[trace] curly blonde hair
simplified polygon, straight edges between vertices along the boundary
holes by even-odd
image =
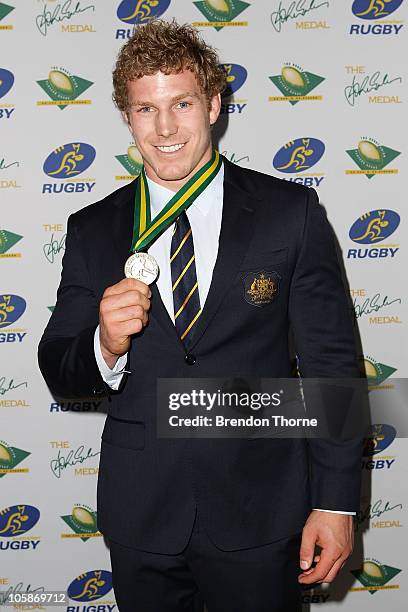
[[[119,53],[113,74],[113,100],[120,111],[128,111],[128,99],[127,82],[161,71],[166,74],[176,74],[184,70],[192,70],[202,91],[208,99],[225,89],[226,83],[224,70],[219,66],[219,59],[215,49],[205,43],[195,28],[188,24],[180,25],[174,20],[169,22],[159,19],[153,19],[145,25],[137,28],[131,38],[124,44]]]

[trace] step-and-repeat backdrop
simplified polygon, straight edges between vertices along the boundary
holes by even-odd
[[[16,594],[16,606],[21,608],[24,591],[68,590],[67,612],[110,612],[116,609],[111,579],[108,547],[96,527],[96,488],[101,434],[104,418],[102,402],[94,400],[56,402],[50,394],[37,368],[36,347],[55,303],[69,214],[99,199],[133,179],[140,171],[140,156],[111,100],[111,72],[118,50],[136,28],[155,16],[196,24],[206,40],[218,49],[228,80],[217,137],[217,148],[234,163],[316,188],[335,229],[344,260],[362,346],[362,364],[369,378],[371,402],[388,405],[398,393],[399,381],[408,374],[404,354],[408,313],[405,299],[407,259],[406,203],[403,188],[407,149],[407,93],[406,71],[408,0],[122,0],[9,0],[0,3],[0,270],[0,597]],[[370,431],[361,467],[364,482],[360,512],[356,527],[356,551],[334,586],[304,591],[304,605],[359,611],[405,610],[408,567],[406,551],[407,447],[393,423],[384,418]],[[42,609],[42,603],[33,601],[29,609]]]

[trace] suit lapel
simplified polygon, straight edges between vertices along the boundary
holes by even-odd
[[[242,174],[242,170],[224,158],[224,189],[222,219],[219,242],[219,249],[207,298],[204,305],[201,315],[198,320],[189,347],[190,351],[196,345],[208,327],[210,322],[220,306],[222,301],[237,273],[242,260],[247,250],[253,232],[254,216],[255,218],[253,203],[258,199],[240,185]]]
[[[198,320],[189,347],[189,351],[198,343],[221,304],[224,297],[235,277],[251,239],[255,217],[253,203],[258,199],[244,183],[242,170],[224,158],[224,189],[222,217],[218,253],[208,294],[201,315]],[[119,191],[116,198],[117,213],[113,221],[113,233],[118,265],[123,278],[123,267],[127,258],[131,253],[131,248],[136,180]],[[152,315],[171,339],[176,341],[184,351],[183,345],[178,336],[174,325],[162,301],[156,283],[151,286],[152,292]]]
[[[117,191],[115,204],[116,208],[116,213],[113,220],[113,224],[112,228],[116,252],[122,271],[123,278],[123,268],[126,260],[131,253],[131,247],[134,209],[134,200],[137,180],[131,182],[118,192]]]

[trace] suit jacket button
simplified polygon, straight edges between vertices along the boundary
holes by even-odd
[[[196,356],[193,354],[186,354],[185,356],[185,360],[186,364],[190,365],[194,365],[196,362]]]

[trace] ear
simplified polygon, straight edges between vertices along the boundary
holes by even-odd
[[[214,125],[217,120],[220,113],[221,105],[221,94],[219,93],[215,95],[210,99],[210,109],[209,111],[210,125]]]
[[[129,117],[126,111],[121,111],[121,114],[123,119],[127,126],[129,130],[131,130],[131,126],[130,124]]]

